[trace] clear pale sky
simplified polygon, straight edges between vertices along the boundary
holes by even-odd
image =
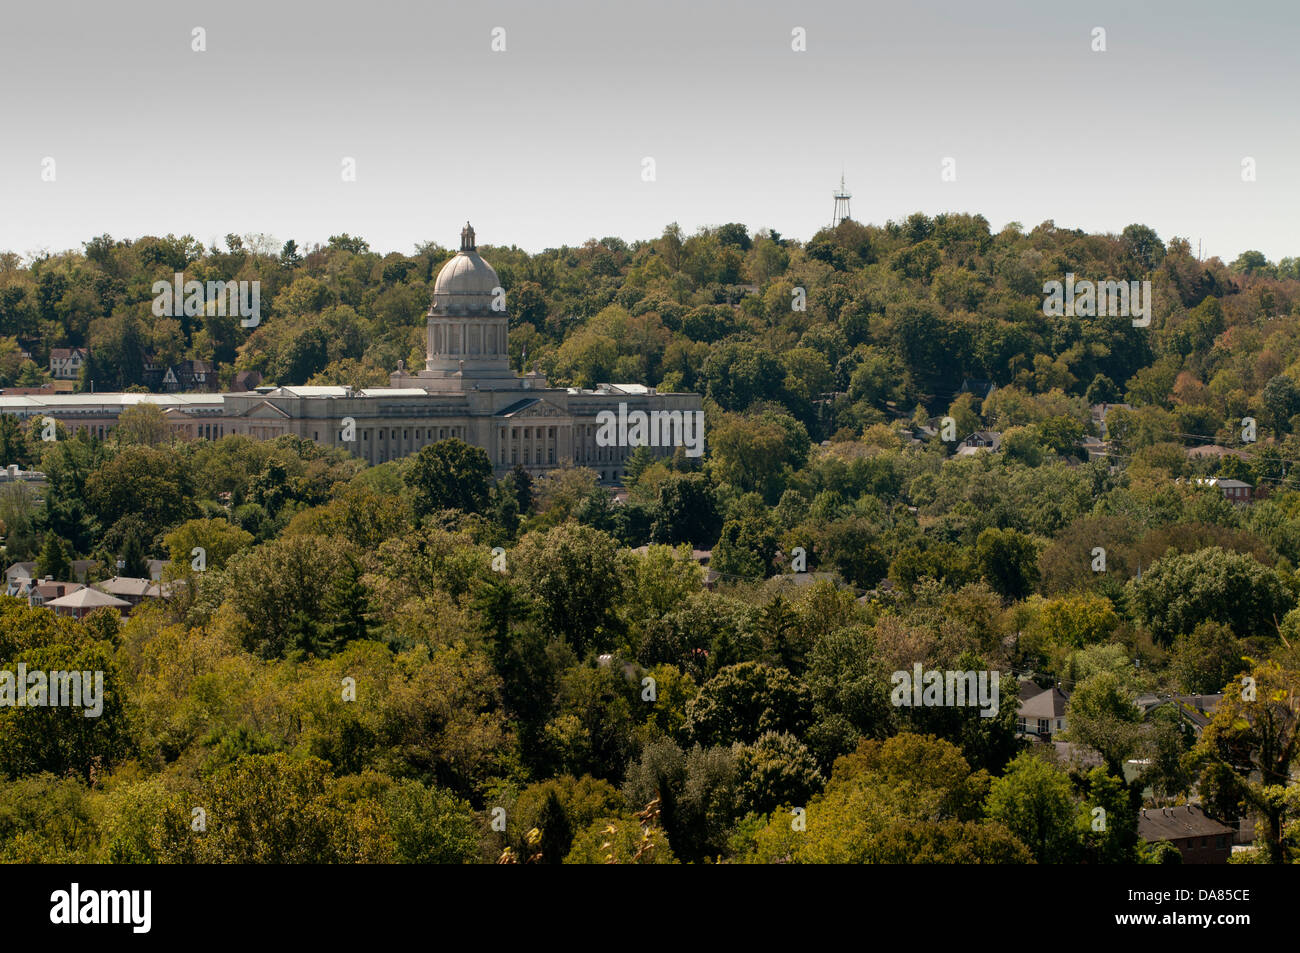
[[[94,235],[191,234],[208,244],[230,233],[264,232],[305,245],[344,231],[366,238],[376,250],[409,252],[423,240],[454,246],[464,220],[473,220],[480,242],[538,250],[604,236],[652,238],[674,219],[687,229],[734,220],[804,240],[829,221],[842,166],[857,220],[880,223],[920,210],[982,212],[996,230],[1011,220],[1116,232],[1137,221],[1229,260],[1254,247],[1273,259],[1300,254],[1300,123],[1300,5],[1295,2],[1087,2],[928,0],[889,3],[747,0],[412,2],[101,2],[7,4],[0,18],[0,250],[75,249]],[[956,159],[957,181],[940,182],[942,157]],[[344,156],[356,158],[357,181],[340,181]],[[1106,29],[1107,52],[1092,53],[1092,29]],[[1242,183],[1241,161],[1254,157],[1258,181]],[[192,28],[205,28],[207,52],[191,51]],[[807,52],[791,51],[793,28],[806,29]],[[492,28],[505,28],[506,52],[491,51]],[[642,181],[642,158],[655,158],[657,181]],[[56,181],[41,181],[42,159],[55,159]]]

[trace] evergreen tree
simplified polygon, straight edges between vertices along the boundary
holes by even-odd
[[[144,544],[138,532],[133,530],[126,533],[119,559],[123,564],[118,571],[118,575],[131,578],[150,578],[147,566],[147,556]]]
[[[796,647],[793,643],[798,627],[798,619],[786,601],[778,593],[762,611],[761,620],[764,645],[772,664],[793,670],[797,669]]]
[[[280,258],[280,263],[282,267],[289,268],[295,267],[301,263],[302,259],[295,241],[290,238],[282,247]]]
[[[633,488],[643,472],[656,461],[653,451],[647,446],[641,445],[636,447],[630,456],[626,465],[624,483],[627,488]]]
[[[571,848],[573,843],[574,833],[568,817],[554,790],[549,792],[538,823],[541,833],[540,845],[543,863],[560,864]]]
[[[43,547],[36,562],[35,577],[39,579],[50,577],[57,581],[69,581],[72,573],[72,560],[66,542],[50,530],[45,536]]]
[[[479,617],[482,630],[493,636],[496,641],[498,649],[508,641],[512,622],[524,614],[525,609],[519,596],[509,582],[503,578],[499,580],[493,579],[487,580],[480,584],[471,607]]]
[[[513,539],[518,529],[520,521],[518,498],[512,475],[508,474],[500,482],[493,487],[491,512],[493,520],[504,532],[506,539]]]
[[[309,611],[299,609],[289,617],[286,627],[286,643],[288,647],[284,656],[291,661],[300,661],[309,657],[327,654],[325,645],[328,623],[321,623],[314,619]]]
[[[30,462],[32,458],[29,452],[29,445],[18,418],[10,414],[2,414],[0,418],[0,467],[16,463],[25,468]]]
[[[345,563],[329,590],[325,601],[326,617],[321,634],[321,648],[328,652],[338,651],[350,641],[367,639],[369,635],[369,601],[367,589],[361,578],[362,570],[357,559],[350,554],[345,557]]]
[[[515,492],[518,499],[518,511],[521,516],[526,516],[532,511],[533,505],[532,478],[520,464],[515,464],[507,478],[512,480]]]

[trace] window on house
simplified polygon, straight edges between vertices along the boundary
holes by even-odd
[[[1038,725],[1037,730],[1040,735],[1044,735],[1050,733],[1050,721],[1047,719],[1038,719]]]

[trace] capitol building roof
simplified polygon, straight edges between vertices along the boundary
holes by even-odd
[[[473,228],[467,222],[461,236],[461,249],[440,270],[435,281],[431,313],[438,315],[465,315],[490,313],[494,299],[500,289],[500,280],[495,270],[477,253]]]

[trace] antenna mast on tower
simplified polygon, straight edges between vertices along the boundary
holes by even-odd
[[[842,171],[840,188],[833,193],[835,202],[832,227],[838,226],[842,221],[851,219],[850,204],[851,194],[846,190],[844,176]]]

